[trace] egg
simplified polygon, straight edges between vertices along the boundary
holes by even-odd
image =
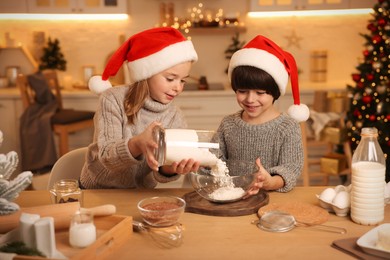
[[[349,193],[346,191],[342,191],[338,192],[332,201],[332,204],[341,209],[347,208],[350,207],[350,193]]]
[[[336,194],[341,191],[348,191],[348,188],[346,186],[342,185],[338,185],[334,188],[336,192]]]
[[[336,191],[332,188],[327,188],[320,194],[319,199],[321,200],[328,203],[331,203],[336,195]]]

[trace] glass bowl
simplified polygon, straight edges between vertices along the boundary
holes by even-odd
[[[258,170],[255,162],[241,161],[228,161],[226,165],[229,171],[228,175],[221,173],[215,173],[215,170],[210,167],[200,167],[198,171],[189,173],[189,180],[196,192],[202,197],[211,202],[226,203],[237,201],[241,199],[246,193],[255,179],[256,173]]]
[[[138,203],[137,207],[145,223],[155,227],[164,227],[171,226],[177,223],[184,212],[186,204],[184,200],[178,197],[170,196],[162,196],[158,197],[154,197],[146,198],[142,200]]]

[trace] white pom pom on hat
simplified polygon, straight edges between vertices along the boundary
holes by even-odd
[[[279,88],[281,95],[285,94],[289,76],[290,76],[293,99],[294,99],[294,104],[290,106],[287,112],[290,116],[300,122],[305,121],[309,118],[310,114],[309,108],[304,104],[300,103],[298,75],[298,69],[294,57],[289,53],[283,50],[274,42],[264,36],[258,35],[244,46],[243,48],[234,53],[229,63],[228,74],[229,80],[231,80],[231,75],[234,68],[238,66],[251,66],[259,68],[265,71],[273,77]]]
[[[106,66],[102,76],[94,76],[90,79],[88,84],[91,91],[98,94],[112,87],[111,83],[107,80],[111,76],[115,76],[126,60],[129,72],[131,84],[148,78],[178,64],[188,61],[196,62],[199,59],[192,43],[183,36],[180,31],[171,27],[158,27],[152,29],[146,30],[132,36],[124,43],[118,49],[110,58]]]
[[[96,75],[96,76],[91,77],[88,82],[89,89],[93,92],[97,94],[101,93],[108,89],[112,87],[111,83],[107,80],[103,80],[101,76]]]

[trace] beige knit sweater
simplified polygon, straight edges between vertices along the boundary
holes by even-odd
[[[124,109],[124,100],[129,86],[121,86],[119,87],[114,87],[102,93],[99,100],[99,105],[94,118],[94,123],[95,127],[93,141],[89,146],[85,165],[84,166],[80,178],[81,185],[85,188],[89,189],[118,188],[124,189],[131,188],[154,188],[158,182],[167,182],[179,179],[178,175],[167,177],[151,170],[148,166],[144,157],[134,158],[128,148],[128,140],[134,136],[143,132],[145,128],[155,121],[161,122],[164,128],[184,128],[187,126],[183,115],[179,109],[172,103],[165,105],[147,98],[143,108],[138,112],[136,124],[129,124]]]
[[[284,180],[285,186],[277,191],[283,192],[287,192],[294,188],[303,168],[303,150],[301,130],[299,123],[284,113],[277,118],[263,124],[253,125],[247,123],[241,119],[242,110],[236,113],[225,117],[218,128],[216,137],[219,141],[223,160],[247,160],[254,161],[259,157],[265,169],[272,175],[280,175]]]

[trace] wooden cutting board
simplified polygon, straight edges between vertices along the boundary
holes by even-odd
[[[228,203],[217,203],[211,202],[207,200],[202,197],[195,191],[193,191],[184,195],[184,199],[187,203],[185,211],[188,212],[201,214],[205,215],[220,216],[240,216],[253,214],[258,212],[258,209],[263,206],[268,204],[269,200],[269,196],[267,192],[261,190],[258,194],[245,199],[234,202]]]

